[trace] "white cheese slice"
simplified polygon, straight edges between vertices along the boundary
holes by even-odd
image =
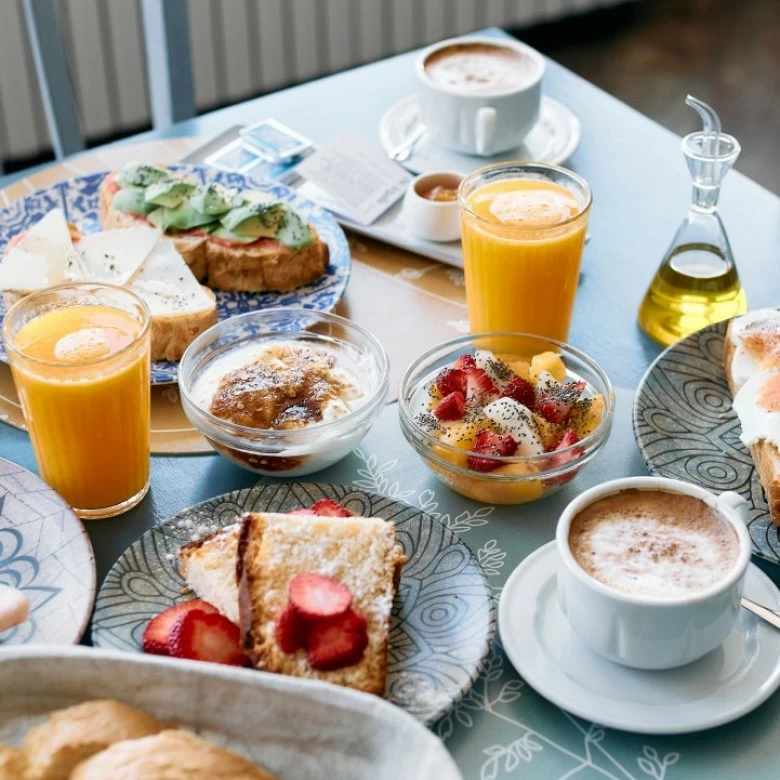
[[[195,313],[215,308],[214,300],[197,281],[170,238],[162,238],[126,286],[145,300],[153,316]]]
[[[26,293],[61,284],[67,281],[83,279],[80,269],[80,259],[73,247],[68,227],[63,212],[55,208],[29,229],[23,238],[7,252],[0,263],[0,290]]]
[[[77,249],[82,259],[82,267],[84,278],[91,282],[115,284],[121,286],[127,283],[142,265],[161,238],[161,232],[155,228],[143,225],[113,229],[82,236],[77,245]]]
[[[26,596],[19,590],[8,585],[0,584],[0,631],[4,631],[22,623],[26,621],[29,615],[30,604]]]

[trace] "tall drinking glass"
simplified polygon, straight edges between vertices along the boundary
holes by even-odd
[[[148,490],[150,450],[150,313],[145,303],[131,292],[111,285],[77,284],[44,290],[22,298],[5,314],[3,338],[41,476],[84,518],[104,518],[124,512],[139,502]]]
[[[567,341],[591,202],[590,188],[582,178],[563,168],[547,164],[514,162],[488,166],[469,175],[460,185],[459,196],[468,312],[472,332],[516,331]]]

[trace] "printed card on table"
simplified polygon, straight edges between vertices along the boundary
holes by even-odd
[[[387,158],[381,150],[367,142],[346,132],[311,154],[296,167],[296,173],[325,192],[334,210],[360,224],[370,225],[403,195],[412,177],[407,171]]]

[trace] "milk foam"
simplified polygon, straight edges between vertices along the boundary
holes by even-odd
[[[735,565],[739,552],[739,543],[735,532],[728,522],[702,501],[692,497],[660,491],[629,490],[600,500],[588,507],[575,518],[570,529],[569,544],[575,559],[592,576],[604,584],[626,593],[663,598],[675,598],[703,591],[725,578]]]

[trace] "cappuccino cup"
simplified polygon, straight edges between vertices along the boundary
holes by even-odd
[[[518,147],[538,121],[541,101],[541,83],[545,70],[545,59],[536,51],[517,41],[501,38],[470,36],[442,41],[425,49],[416,60],[417,88],[421,119],[434,142],[458,152],[488,157]]]
[[[613,662],[641,669],[668,669],[695,661],[719,646],[733,629],[738,617],[745,575],[751,557],[751,543],[746,523],[749,517],[747,502],[731,491],[717,496],[697,486],[666,478],[638,477],[611,481],[587,490],[569,504],[562,513],[555,533],[558,553],[557,588],[559,603],[573,631],[592,649]]]

